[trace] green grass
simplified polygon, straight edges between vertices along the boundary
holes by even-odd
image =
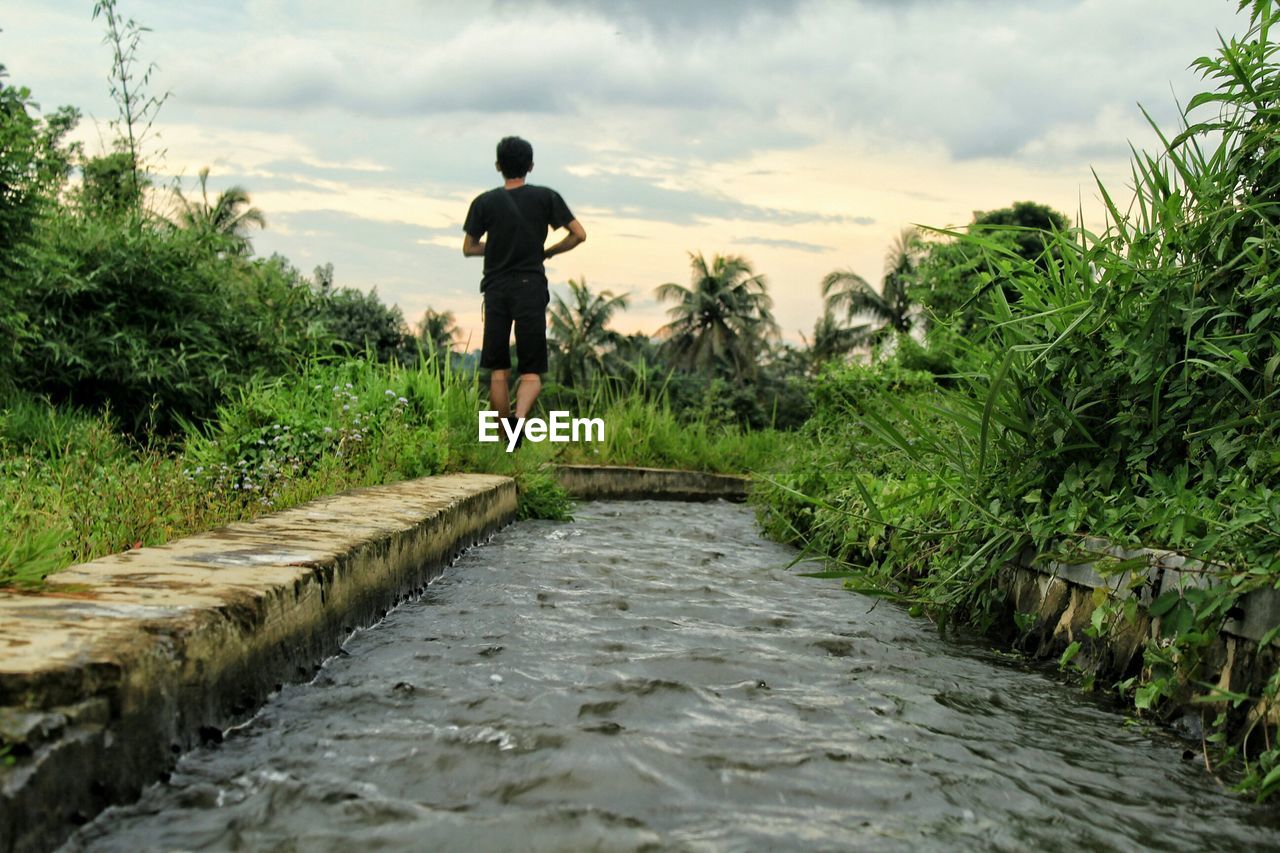
[[[520,517],[568,518],[572,503],[550,474],[549,465],[559,462],[657,466],[728,472],[760,471],[784,451],[786,437],[774,432],[747,433],[703,421],[681,422],[661,399],[648,401],[641,395],[595,394],[580,415],[604,418],[607,436],[603,443],[570,445],[525,442],[518,452],[508,454],[501,445],[477,442],[477,412],[485,404],[474,376],[429,364],[414,368],[355,360],[312,363],[296,376],[252,383],[219,408],[216,417],[203,426],[189,426],[175,444],[143,446],[124,436],[112,415],[75,412],[19,395],[7,401],[0,412],[0,586],[35,587],[59,568],[139,546],[150,546],[353,488],[454,471],[499,473],[517,479]]]

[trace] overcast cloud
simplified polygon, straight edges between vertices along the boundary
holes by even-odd
[[[1032,197],[1069,211],[1091,206],[1090,167],[1122,181],[1129,142],[1150,143],[1137,102],[1167,126],[1174,118],[1174,94],[1186,100],[1200,85],[1186,66],[1241,26],[1234,0],[1085,0],[1045,3],[992,0],[683,2],[679,0],[495,0],[469,4],[397,1],[372,4],[279,0],[168,3],[119,0],[122,10],[150,27],[142,51],[157,62],[155,86],[174,92],[159,120],[160,171],[190,177],[202,166],[212,166],[211,188],[245,184],[272,226],[254,240],[260,252],[282,251],[302,267],[332,260],[340,284],[374,286],[414,318],[428,306],[455,309],[465,324],[474,323],[478,265],[459,255],[460,226],[469,198],[497,181],[491,157],[496,138],[515,131],[534,141],[537,166],[531,180],[559,187],[592,236],[588,244],[552,267],[553,282],[584,275],[592,285],[640,296],[626,323],[652,331],[662,316],[648,298],[655,284],[687,276],[687,251],[742,252],[773,281],[781,319],[792,338],[818,314],[817,281],[831,268],[851,266],[874,280],[885,246],[905,223],[960,224],[973,212]],[[75,104],[100,121],[113,116],[104,78],[110,60],[88,2],[9,0],[0,14],[0,53],[14,83],[30,86],[42,105]],[[80,135],[94,147],[107,130],[87,121]]]

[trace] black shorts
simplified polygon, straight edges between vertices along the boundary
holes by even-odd
[[[483,340],[480,368],[498,370],[511,368],[510,347],[511,328],[514,321],[515,328],[517,365],[520,374],[546,373],[548,368],[548,354],[546,334],[546,308],[549,302],[549,289],[545,278],[534,273],[493,281],[486,286],[483,295]]]

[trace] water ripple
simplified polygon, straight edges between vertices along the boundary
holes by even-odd
[[[1010,663],[975,641],[945,643],[930,626],[891,606],[848,594],[832,583],[787,572],[795,552],[758,538],[749,510],[735,505],[588,503],[575,523],[521,522],[466,555],[421,597],[396,609],[378,627],[356,634],[311,684],[285,687],[252,722],[231,732],[220,746],[187,754],[167,783],[154,786],[134,805],[110,810],[75,835],[68,848],[112,851],[269,848],[348,851],[353,847],[460,850],[1048,849],[1257,849],[1280,846],[1274,813],[1224,794],[1167,735],[1126,727],[1121,716],[1036,670]]]

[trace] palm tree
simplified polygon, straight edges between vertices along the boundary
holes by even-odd
[[[568,282],[573,304],[567,303],[557,293],[549,310],[550,324],[550,335],[557,347],[555,374],[557,381],[568,386],[584,384],[593,370],[604,371],[605,348],[619,345],[624,339],[622,335],[605,327],[616,312],[627,309],[627,295],[614,296],[608,289],[592,295],[584,279],[576,282],[570,278]]]
[[[224,243],[232,254],[247,255],[252,250],[248,232],[250,225],[266,228],[266,218],[260,209],[250,206],[250,196],[243,187],[236,185],[228,188],[219,194],[214,203],[210,204],[207,191],[209,168],[205,167],[199,171],[200,202],[189,201],[178,189],[177,193],[181,207],[179,214],[180,224],[210,238]]]
[[[885,273],[879,292],[863,278],[850,270],[838,270],[827,275],[822,282],[822,292],[826,302],[826,310],[834,314],[843,312],[850,321],[856,317],[868,317],[872,323],[862,327],[854,345],[878,342],[892,332],[909,332],[913,321],[913,303],[909,292],[920,260],[923,245],[918,229],[909,226],[899,233],[886,256]]]
[[[772,303],[764,276],[755,274],[748,262],[740,256],[715,256],[709,267],[703,255],[691,253],[691,287],[669,282],[658,287],[656,293],[660,301],[676,303],[667,313],[673,319],[660,330],[671,356],[680,366],[708,371],[726,367],[739,376],[755,374],[757,356],[764,349],[768,339],[778,334],[778,326],[771,313]]]
[[[428,307],[416,328],[417,337],[428,354],[434,353],[447,354],[452,352],[459,334],[454,314],[449,311],[438,312]]]
[[[853,326],[845,326],[838,321],[828,304],[821,317],[815,322],[812,341],[801,336],[806,345],[810,371],[815,371],[829,361],[846,356],[849,352],[865,342],[869,333],[875,328],[868,324]]]

